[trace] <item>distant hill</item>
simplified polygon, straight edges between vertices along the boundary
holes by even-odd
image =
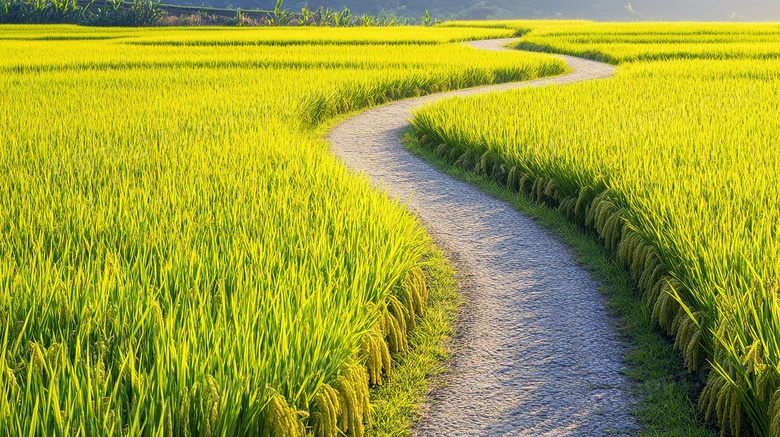
[[[537,18],[576,18],[607,21],[649,20],[734,21],[780,21],[780,0],[631,0],[578,0],[485,0],[478,2],[471,0],[325,0],[316,1],[286,0],[283,6],[296,13],[306,4],[311,8],[322,6],[341,9],[347,7],[357,14],[375,14],[383,11],[403,17],[419,17],[427,9],[438,19],[476,19]],[[181,4],[198,6],[227,7],[270,10],[275,6],[276,0],[182,0]]]

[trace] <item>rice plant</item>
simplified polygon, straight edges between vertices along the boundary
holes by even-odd
[[[533,44],[548,51],[587,55],[622,64],[615,78],[557,87],[522,90],[442,101],[419,110],[412,121],[424,143],[454,164],[496,180],[560,210],[568,218],[593,231],[624,265],[631,270],[655,320],[673,337],[690,371],[708,377],[699,405],[707,420],[717,420],[724,434],[780,435],[780,320],[777,279],[780,272],[780,209],[776,196],[780,193],[780,107],[777,100],[780,71],[776,62],[777,44],[766,44],[780,35],[776,24],[541,24],[524,38],[521,47]]]
[[[561,73],[564,64],[535,54],[477,52],[448,41],[485,35],[485,30],[383,29],[345,29],[337,34],[328,29],[100,29],[69,26],[13,26],[0,30],[0,242],[0,435],[246,436],[359,435],[370,425],[369,385],[382,384],[421,312],[425,309],[426,289],[419,263],[428,238],[417,221],[404,207],[332,158],[311,127],[340,112],[439,90]]]

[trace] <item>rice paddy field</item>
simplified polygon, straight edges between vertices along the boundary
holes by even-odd
[[[247,436],[361,436],[372,421],[368,387],[382,384],[394,361],[390,354],[403,353],[417,316],[425,310],[426,288],[421,268],[429,239],[414,216],[330,156],[317,128],[348,112],[389,101],[438,91],[561,74],[567,70],[563,62],[540,53],[485,53],[457,45],[456,41],[512,36],[508,28],[258,29],[106,29],[65,26],[1,26],[0,31],[0,385],[0,435]]]
[[[697,405],[708,420],[713,418],[727,435],[780,436],[780,223],[780,63],[780,24],[566,23],[505,22],[494,26],[526,30],[518,48],[588,57],[620,65],[615,78],[557,87],[534,88],[440,101],[417,111],[413,123],[422,143],[458,166],[494,179],[556,209],[597,236],[632,273],[655,320],[672,336],[690,371],[707,380]]]

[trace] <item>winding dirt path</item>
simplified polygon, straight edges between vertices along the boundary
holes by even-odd
[[[563,56],[575,73],[554,78],[462,90],[398,102],[364,112],[344,122],[328,134],[332,152],[354,171],[362,171],[384,187],[389,187],[391,195],[406,199],[413,194],[410,206],[442,246],[455,253],[461,272],[472,275],[460,332],[462,346],[455,354],[446,386],[436,392],[414,433],[420,436],[599,436],[612,433],[633,434],[640,428],[631,413],[633,400],[626,389],[628,381],[621,373],[625,351],[606,306],[607,300],[598,290],[599,285],[556,238],[509,205],[464,182],[453,179],[406,151],[398,137],[408,125],[409,111],[440,98],[471,95],[495,90],[569,83],[612,76],[615,68],[598,62]],[[472,47],[485,50],[499,50],[512,39],[471,42]]]

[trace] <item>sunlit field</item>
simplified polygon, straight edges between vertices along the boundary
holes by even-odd
[[[513,29],[412,28],[350,29],[107,29],[66,26],[0,26],[0,418],[0,435],[246,436],[361,435],[371,421],[368,387],[383,383],[397,353],[404,352],[417,315],[425,310],[426,286],[420,267],[428,238],[414,216],[330,156],[315,129],[344,113],[391,101],[439,91],[564,73],[565,63],[538,53],[480,52],[454,43],[462,40],[512,36]]]
[[[707,419],[715,418],[724,432],[733,435],[780,435],[780,282],[780,104],[777,97],[780,93],[780,24],[549,23],[517,22],[502,25],[529,30],[517,48],[583,56],[621,65],[615,78],[565,86],[528,89],[461,99],[446,99],[416,112],[413,122],[424,143],[455,165],[492,177],[509,187],[559,209],[569,219],[596,232],[606,246],[631,270],[655,319],[673,337],[690,371],[708,379],[698,404]]]
[[[412,122],[421,143],[458,167],[483,175],[554,208],[595,236],[633,276],[652,317],[673,340],[689,371],[705,382],[697,403],[701,417],[731,435],[780,436],[780,158],[780,24],[602,23],[579,21],[449,22],[436,27],[337,28],[107,28],[64,26],[0,26],[0,395],[0,436],[34,435],[133,436],[362,436],[371,426],[375,409],[369,389],[386,383],[426,307],[428,290],[423,269],[432,242],[412,212],[333,157],[321,137],[325,128],[347,114],[389,102],[448,90],[561,75],[570,70],[553,53],[576,55],[619,65],[615,78],[443,100],[417,111]],[[485,52],[462,46],[459,41],[522,36],[512,52]]]

